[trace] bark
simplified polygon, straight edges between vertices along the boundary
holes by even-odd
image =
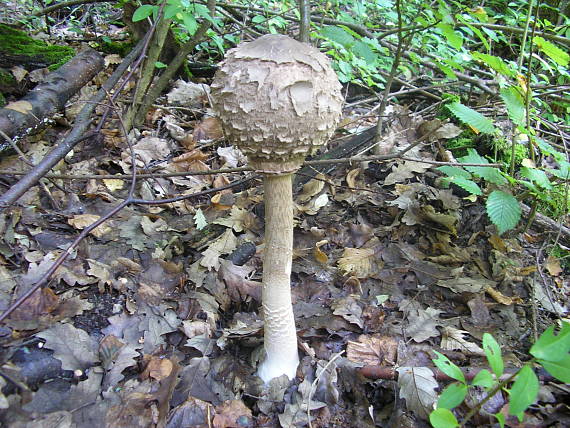
[[[149,88],[157,70],[155,64],[158,60],[163,48],[165,40],[170,28],[171,20],[165,19],[161,17],[157,24],[151,40],[146,58],[140,70],[140,78],[138,81],[132,103],[128,110],[124,120],[124,125],[127,132],[131,130],[133,125],[140,126],[144,121],[147,112],[140,108],[143,99]]]
[[[91,117],[97,105],[102,102],[115,87],[130,65],[135,63],[134,69],[137,65],[136,60],[140,55],[144,48],[145,44],[144,38],[137,45],[124,59],[114,72],[102,86],[95,96],[92,97],[89,103],[86,103],[76,118],[74,126],[70,133],[31,170],[0,197],[0,211],[13,204],[31,187],[37,183],[45,174],[71,151],[75,146],[79,142],[87,136],[85,135],[91,124]],[[119,87],[116,92],[120,92],[123,87]]]
[[[49,74],[44,81],[39,84],[20,100],[9,104],[0,110],[0,130],[10,137],[23,135],[28,133],[56,112],[64,107],[67,101],[97,74],[102,68],[104,64],[103,58],[94,50],[89,48],[83,51],[57,70]]]
[[[291,298],[290,279],[292,262],[293,230],[292,174],[274,176],[268,174],[264,180],[265,218],[265,244],[263,270],[263,288],[262,295],[264,319],[264,343],[266,354],[266,360],[259,366],[258,375],[267,383],[273,378],[285,374],[291,379],[295,378],[298,362],[297,339]]]

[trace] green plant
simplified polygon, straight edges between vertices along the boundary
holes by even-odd
[[[459,167],[453,166],[443,166],[438,168],[442,172],[447,175],[447,181],[451,182],[460,187],[472,195],[476,196],[480,196],[484,194],[483,189],[473,180],[476,178],[483,180],[487,183],[505,190],[494,189],[488,192],[486,204],[487,213],[490,219],[497,227],[499,235],[515,227],[519,222],[521,215],[521,209],[518,201],[506,188],[509,182],[497,167],[472,166]],[[488,161],[477,153],[476,150],[469,148],[468,155],[457,159],[460,163],[465,163],[488,164]]]
[[[218,24],[214,20],[210,15],[207,6],[197,3],[192,3],[182,0],[166,0],[166,4],[164,8],[164,19],[170,19],[184,29],[190,37],[195,33],[199,25],[196,19],[198,17],[211,21],[214,26]],[[133,23],[147,18],[153,15],[153,19],[157,19],[160,8],[160,6],[156,5],[145,4],[138,7],[135,11],[132,17]]]
[[[560,382],[570,383],[570,324],[563,322],[557,335],[554,334],[554,326],[549,327],[538,339],[529,352],[532,357],[524,366],[512,374],[504,376],[504,363],[500,347],[492,335],[485,333],[483,337],[483,347],[489,366],[491,370],[483,369],[475,376],[471,382],[467,381],[461,369],[441,353],[434,351],[438,358],[432,360],[443,373],[456,380],[445,388],[440,395],[436,408],[430,415],[430,422],[434,428],[453,428],[462,426],[470,420],[481,408],[484,403],[496,394],[505,391],[508,395],[508,414],[516,416],[521,423],[524,418],[524,411],[536,401],[540,387],[539,380],[533,369],[536,366],[541,366]],[[467,412],[466,416],[460,424],[452,410],[464,402],[470,389],[478,387],[484,389],[487,393],[485,398]],[[504,413],[499,412],[494,415],[501,427],[505,426],[506,418]]]

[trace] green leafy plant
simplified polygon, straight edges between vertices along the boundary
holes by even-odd
[[[215,20],[210,15],[207,6],[201,4],[188,2],[181,0],[166,0],[166,4],[164,8],[164,19],[170,19],[185,29],[190,36],[195,33],[199,25],[196,16],[210,21],[216,26]],[[151,16],[156,19],[161,6],[145,4],[138,7],[133,14],[132,18],[133,22],[141,21]]]
[[[504,376],[504,364],[500,346],[496,341],[493,336],[487,333],[483,334],[483,347],[490,370],[483,369],[475,376],[471,382],[467,381],[461,369],[441,353],[434,351],[437,357],[433,362],[440,370],[455,381],[444,388],[437,403],[437,408],[431,413],[429,419],[434,428],[453,428],[463,426],[481,407],[488,400],[496,394],[504,391],[508,393],[509,414],[517,417],[519,422],[523,422],[525,410],[536,401],[540,386],[539,381],[533,369],[536,366],[541,366],[559,381],[566,383],[570,382],[570,324],[563,322],[558,334],[554,333],[555,327],[551,326],[542,334],[530,350],[531,359],[521,368],[512,374]],[[463,404],[471,388],[483,388],[486,392],[486,397],[467,412],[466,416],[460,424],[452,410]],[[505,415],[499,412],[494,415],[501,427],[505,426]]]
[[[447,180],[462,188],[470,194],[476,196],[480,196],[484,194],[483,190],[474,180],[477,178],[496,186],[506,187],[508,181],[503,175],[499,169],[495,167],[473,166],[458,167],[452,166],[443,166],[438,168],[442,172],[447,175]],[[521,210],[520,205],[516,198],[510,193],[504,190],[494,189],[487,194],[486,207],[487,213],[490,219],[497,227],[500,234],[514,228],[519,222],[521,215]],[[468,155],[457,159],[462,163],[466,163],[489,164],[488,160],[479,155],[474,149],[468,149]]]

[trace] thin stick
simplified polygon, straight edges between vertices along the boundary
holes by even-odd
[[[310,413],[310,406],[311,400],[317,384],[323,374],[332,363],[342,355],[345,351],[343,350],[333,356],[327,364],[323,368],[319,374],[315,379],[312,384],[309,393],[307,403],[307,415],[309,428],[312,428]]]

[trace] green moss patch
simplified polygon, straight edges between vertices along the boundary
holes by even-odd
[[[75,55],[75,51],[71,47],[64,46],[50,45],[42,41],[33,39],[24,32],[10,27],[6,25],[0,24],[0,52],[7,56],[17,57],[25,58],[25,57],[34,59],[29,63],[39,64],[43,64],[51,69],[56,69],[62,65]]]

